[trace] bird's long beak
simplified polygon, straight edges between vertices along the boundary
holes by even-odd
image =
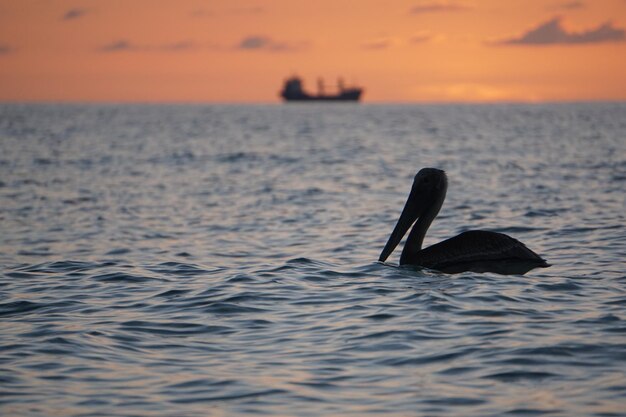
[[[380,255],[379,260],[380,262],[384,262],[398,245],[408,230],[417,219],[423,210],[414,190],[412,190],[406,202],[400,217],[383,250]]]

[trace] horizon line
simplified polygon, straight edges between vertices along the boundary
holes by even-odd
[[[20,100],[8,100],[0,99],[0,105],[22,104],[65,105],[252,105],[285,105],[301,107],[335,105],[339,106],[362,105],[483,105],[500,105],[504,104],[521,105],[561,104],[610,103],[626,103],[626,98],[618,99],[594,98],[590,99],[556,100],[474,100],[461,100],[457,101],[451,100],[422,101],[418,100],[408,101],[399,100],[395,101],[390,100],[347,102],[332,102],[290,103],[279,100],[269,101],[251,101],[191,100],[84,100],[62,99]]]

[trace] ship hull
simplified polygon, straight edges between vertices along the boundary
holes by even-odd
[[[362,91],[355,91],[353,92],[345,92],[341,94],[337,95],[317,95],[301,94],[295,95],[283,94],[282,96],[285,101],[290,102],[301,102],[322,101],[345,102],[345,101],[352,102],[359,101],[361,96]]]

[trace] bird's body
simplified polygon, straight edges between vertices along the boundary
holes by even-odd
[[[408,237],[400,259],[400,264],[419,266],[447,273],[457,273],[466,271],[481,272],[492,272],[502,274],[523,274],[537,267],[548,267],[547,262],[516,239],[500,233],[485,231],[469,231],[426,248],[421,248],[426,231],[438,213],[443,203],[447,189],[447,177],[443,171],[432,168],[424,168],[416,175],[412,189],[399,220],[378,260],[384,262],[398,244],[408,229],[415,223]]]

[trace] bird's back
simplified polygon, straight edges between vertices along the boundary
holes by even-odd
[[[457,273],[466,271],[481,272],[493,272],[503,274],[522,274],[537,267],[546,267],[550,266],[545,260],[529,249],[522,243],[515,239],[500,233],[485,231],[467,231],[455,237],[446,240],[421,250],[406,257],[409,259],[401,259],[400,263],[420,266],[448,273]]]

